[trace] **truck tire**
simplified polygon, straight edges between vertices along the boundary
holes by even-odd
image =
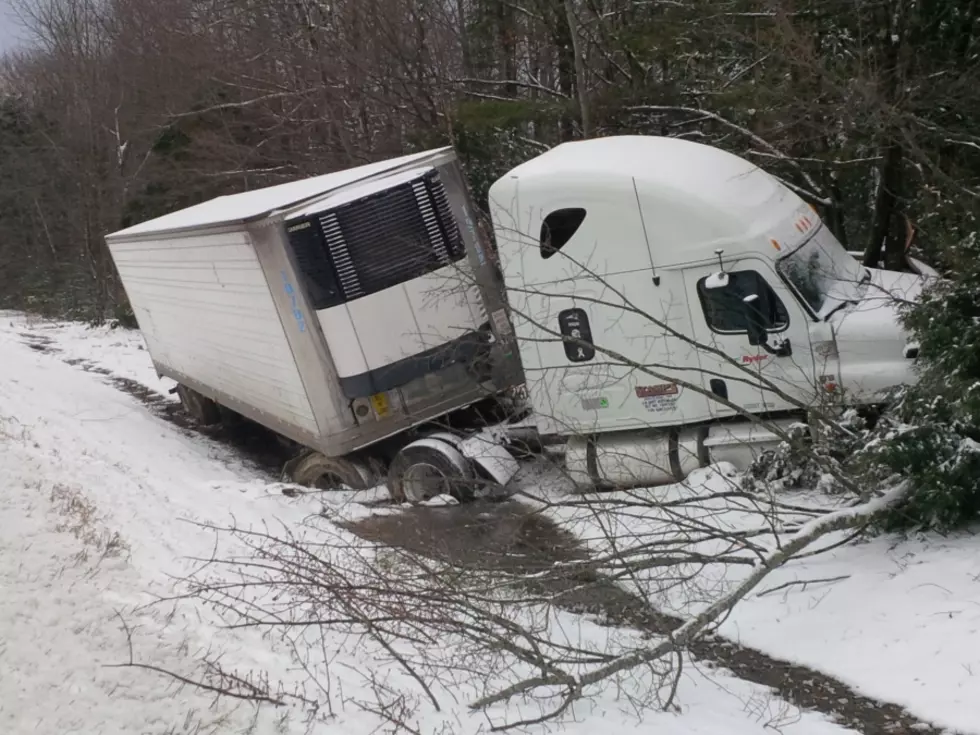
[[[440,495],[450,495],[460,502],[467,502],[473,499],[476,479],[472,465],[457,449],[446,442],[432,438],[423,438],[403,447],[396,455],[390,466],[388,474],[388,488],[393,500],[397,502],[421,503]]]
[[[374,486],[382,474],[377,466],[345,458],[330,458],[319,452],[309,452],[287,463],[284,469],[284,478],[296,484],[323,490],[339,490],[345,487],[355,490],[365,490]]]
[[[220,423],[222,418],[218,403],[186,386],[178,383],[177,394],[184,410],[187,414],[201,425],[208,426]]]

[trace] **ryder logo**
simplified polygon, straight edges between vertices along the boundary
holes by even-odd
[[[767,359],[768,355],[760,354],[762,355],[743,355],[741,359],[744,365],[745,364],[761,363]]]

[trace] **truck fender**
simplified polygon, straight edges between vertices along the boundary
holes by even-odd
[[[449,493],[459,501],[470,501],[473,497],[473,484],[474,478],[473,465],[453,444],[433,435],[429,435],[413,441],[401,448],[389,466],[388,487],[392,499],[399,502],[425,503],[437,495]],[[426,466],[435,471],[436,476],[427,478],[438,483],[436,487],[413,484],[410,489],[406,487],[407,476],[415,466]]]
[[[465,438],[446,432],[428,434],[428,438],[437,439],[449,444],[457,449],[462,455],[485,471],[487,475],[503,487],[507,485],[516,474],[520,466],[518,462],[506,449],[503,445],[486,432],[482,432]]]

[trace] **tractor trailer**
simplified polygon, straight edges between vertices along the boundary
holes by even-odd
[[[291,480],[305,485],[369,487],[385,478],[395,500],[421,501],[446,491],[466,499],[482,481],[505,485],[518,470],[512,441],[559,454],[570,477],[584,485],[651,485],[681,480],[694,469],[723,459],[744,468],[757,452],[780,442],[780,429],[805,418],[807,408],[827,401],[851,406],[874,405],[891,386],[913,381],[916,351],[898,322],[897,304],[918,297],[924,277],[865,268],[841,246],[810,206],[779,180],[735,155],[691,141],[651,136],[618,136],[561,144],[500,177],[488,192],[492,237],[480,226],[453,149],[435,150],[205,202],[109,235],[106,239],[157,372],[174,380],[185,409],[205,424],[232,413],[263,425],[296,445],[297,455],[284,469]]]

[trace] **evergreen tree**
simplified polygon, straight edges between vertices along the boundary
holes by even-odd
[[[975,521],[980,515],[980,237],[975,229],[947,251],[956,264],[956,277],[937,282],[927,289],[920,304],[906,310],[904,322],[919,341],[919,383],[901,392],[892,411],[884,417],[876,433],[882,438],[871,443],[866,455],[881,469],[891,470],[912,484],[908,502],[889,517],[888,527],[928,527],[946,531]]]

